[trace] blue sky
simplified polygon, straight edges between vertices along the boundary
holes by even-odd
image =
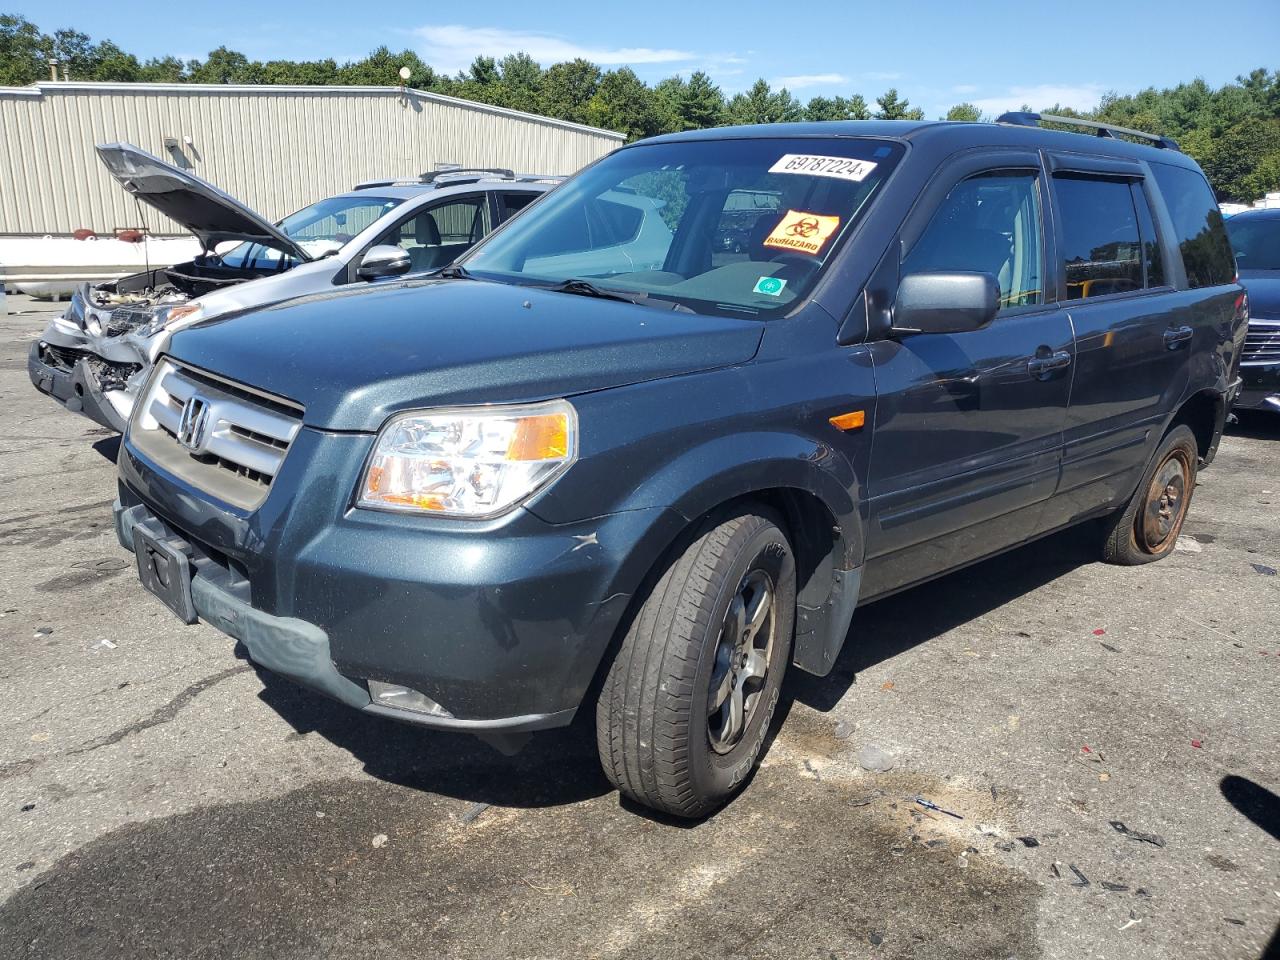
[[[1236,0],[1230,4],[1188,0],[1153,0],[1059,3],[999,0],[804,3],[647,0],[622,4],[585,0],[543,4],[497,0],[477,4],[334,0],[194,3],[61,0],[53,4],[0,0],[0,11],[22,14],[47,31],[68,25],[146,57],[171,53],[187,59],[224,44],[257,59],[359,58],[378,45],[414,49],[437,69],[454,72],[480,53],[498,56],[523,48],[544,64],[581,55],[605,66],[629,65],[646,80],[704,69],[731,95],[761,76],[804,99],[816,95],[862,93],[869,100],[892,85],[932,117],[965,99],[992,113],[1023,104],[1091,107],[1105,90],[1132,92],[1149,85],[1164,86],[1201,76],[1215,86],[1256,67],[1280,68],[1280,0]]]

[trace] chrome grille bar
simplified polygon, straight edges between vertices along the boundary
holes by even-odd
[[[255,509],[265,498],[273,478],[279,471],[289,447],[302,425],[302,410],[289,402],[262,394],[166,359],[159,362],[129,430],[132,443],[166,469],[200,489],[242,509]]]

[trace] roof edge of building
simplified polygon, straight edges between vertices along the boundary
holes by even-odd
[[[267,95],[325,94],[329,95],[352,94],[411,96],[424,100],[543,124],[623,141],[627,138],[622,133],[532,113],[417,89],[392,86],[354,85],[304,85],[113,82],[87,81],[42,81],[25,87],[0,87],[0,97],[42,97],[51,93],[84,92],[105,92],[131,94],[164,93],[247,93]]]

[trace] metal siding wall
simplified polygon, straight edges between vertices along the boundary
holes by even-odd
[[[302,90],[259,87],[156,89],[146,86],[89,88],[83,85],[45,86],[39,95],[0,89],[0,233],[68,233],[83,226],[105,235],[115,228],[141,225],[134,203],[105,171],[92,147],[98,143],[126,140],[172,163],[174,157],[162,146],[165,136],[177,138],[192,170],[273,221],[324,196],[348,190],[360,180],[418,174],[442,162],[503,167],[529,173],[571,173],[622,144],[618,135],[409,94],[406,106],[395,89],[321,88]],[[144,205],[141,217],[154,233],[180,233],[178,226]],[[193,138],[191,149],[181,143],[184,136]]]

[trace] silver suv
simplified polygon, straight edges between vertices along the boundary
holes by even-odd
[[[111,144],[97,147],[100,158],[126,191],[187,228],[201,244],[202,253],[188,262],[77,289],[66,312],[49,324],[29,351],[28,368],[33,385],[68,408],[118,432],[124,430],[142,383],[175,332],[207,319],[355,284],[421,275],[440,269],[558,182],[561,178],[491,169],[433,171],[417,177],[363,182],[349,192],[321,200],[273,224],[214,186],[131,145]],[[217,247],[237,241],[231,249],[218,252]]]

